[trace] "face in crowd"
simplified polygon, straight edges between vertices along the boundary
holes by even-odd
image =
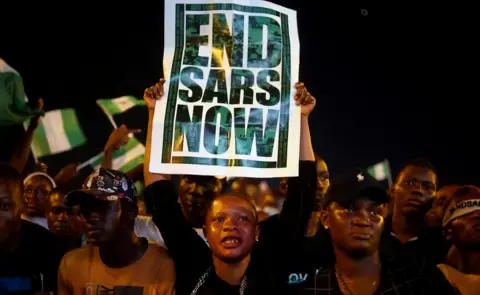
[[[429,208],[430,201],[434,198],[436,191],[437,178],[435,172],[429,167],[417,165],[407,165],[400,173],[395,184],[394,185],[391,192],[394,204],[394,212],[397,212],[407,217],[422,219],[422,221]]]
[[[317,187],[314,212],[315,211],[320,211],[321,209],[321,205],[323,201],[324,197],[330,186],[330,176],[326,162],[322,159],[318,159],[316,162],[317,178]]]
[[[380,239],[384,224],[384,217],[386,213],[386,204],[378,204],[367,198],[360,198],[352,202],[340,204],[332,201],[322,213],[322,221],[325,228],[329,230],[334,247],[343,251],[352,257],[361,258],[372,254],[379,249]]]
[[[214,177],[206,176],[195,176],[185,175],[180,180],[180,200],[185,217],[191,226],[199,229],[203,226],[208,208],[213,200],[221,191],[221,181]]]
[[[432,208],[428,211],[425,217],[425,220],[428,226],[434,228],[439,228],[442,226],[442,222],[444,215],[446,207],[451,200],[454,192],[461,187],[457,185],[449,185],[443,187],[437,192],[432,204]]]
[[[54,187],[50,179],[44,175],[36,175],[24,181],[24,191],[25,213],[30,216],[45,217],[47,205],[48,205],[48,196]]]
[[[238,263],[249,255],[258,237],[257,218],[254,206],[242,196],[231,194],[227,194],[216,198],[212,203],[206,217],[204,229],[205,235],[215,258],[228,263]]]
[[[469,200],[478,201],[477,210],[471,212],[454,219],[450,224],[446,226],[446,238],[451,241],[460,251],[465,250],[478,252],[480,248],[480,207],[480,188],[473,186],[465,186],[455,192],[451,204]]]
[[[65,206],[64,202],[65,196],[65,192],[59,188],[55,188],[50,193],[48,198],[47,215],[46,213],[49,230],[60,236],[77,239],[80,238],[84,230],[85,225],[81,215],[79,206],[69,207]]]
[[[4,164],[0,164],[0,244],[7,241],[15,231],[19,231],[21,219],[21,214],[23,210],[23,187],[20,174],[13,168]]]
[[[91,198],[87,201],[79,206],[86,222],[86,235],[88,243],[98,246],[116,241],[129,233],[133,231],[134,224],[137,213],[136,205],[131,204],[123,199],[109,200],[104,200],[95,198]]]

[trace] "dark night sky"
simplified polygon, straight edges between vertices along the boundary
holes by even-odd
[[[471,9],[416,2],[426,1],[370,1],[278,0],[273,2],[295,9],[298,13],[301,48],[301,79],[318,99],[320,105],[311,118],[314,145],[317,151],[325,157],[334,172],[353,166],[367,166],[388,157],[395,171],[407,158],[421,156],[429,159],[437,166],[442,183],[451,182],[480,184],[480,174],[476,168],[479,162],[477,138],[479,125],[475,100],[479,97],[470,71],[477,71],[472,62],[474,35],[473,18],[468,15]],[[1,36],[0,43],[0,56],[21,73],[30,99],[41,96],[46,100],[46,110],[75,106],[88,131],[94,130],[95,137],[88,145],[92,151],[100,151],[108,135],[109,124],[95,104],[96,99],[132,94],[140,98],[144,88],[155,82],[162,74],[163,34],[163,1],[115,1],[111,5],[80,1],[68,2],[60,5],[43,2],[28,5],[25,1],[11,1],[7,6],[2,2],[0,17]],[[7,159],[21,133],[20,129],[10,128],[6,132],[10,136],[2,148],[2,160]],[[368,9],[368,17],[361,14],[361,8]]]

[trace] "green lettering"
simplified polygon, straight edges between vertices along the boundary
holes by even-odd
[[[208,67],[209,57],[199,56],[199,50],[200,46],[208,46],[208,35],[200,35],[200,26],[209,24],[209,14],[186,14],[185,40],[185,48],[183,60],[183,65],[190,65]]]
[[[280,75],[277,71],[271,70],[263,70],[258,73],[257,78],[257,86],[267,92],[267,93],[257,93],[256,95],[256,99],[258,103],[264,106],[274,106],[278,104],[280,100],[280,90],[268,82],[276,82],[280,81]],[[267,99],[267,94],[268,92],[269,96]]]
[[[226,81],[226,75],[225,70],[219,69],[211,69],[210,72],[204,94],[202,102],[207,102],[212,103],[215,96],[218,104],[228,104],[228,99]],[[215,91],[216,86],[218,86],[218,90]]]
[[[211,154],[218,155],[225,153],[228,150],[230,142],[230,136],[232,120],[232,115],[228,108],[221,106],[215,106],[210,108],[207,112],[205,116],[204,141],[204,146],[207,152]],[[216,137],[217,131],[217,127],[219,130],[219,134],[218,138]],[[221,122],[217,125],[218,120]]]
[[[282,38],[280,24],[273,18],[262,16],[249,16],[248,37],[248,51],[247,64],[249,68],[274,68],[280,64],[281,60]],[[267,40],[263,40],[263,32],[265,28],[267,31]],[[262,54],[264,46],[266,46],[266,56],[264,59]]]
[[[177,107],[177,112],[175,122],[174,151],[183,151],[184,139],[185,138],[187,143],[188,151],[191,152],[200,152],[200,136],[202,121],[203,110],[203,106],[197,105],[193,107],[193,114],[190,118],[190,113],[187,105],[183,105],[179,104]]]
[[[185,67],[181,72],[180,79],[182,84],[186,87],[190,89],[190,90],[179,89],[178,92],[179,98],[185,102],[190,103],[194,102],[198,102],[202,97],[203,92],[202,87],[195,82],[194,79],[203,79],[203,73],[202,69],[194,67]],[[191,90],[191,95],[188,94]]]
[[[225,14],[213,14],[212,46],[213,47],[211,59],[211,67],[224,68],[224,52],[226,49],[227,58],[231,67],[242,67],[243,63],[243,53],[244,25],[244,16],[234,14],[232,27],[233,35],[230,31]]]
[[[239,104],[242,92],[243,90],[243,99],[242,104],[253,104],[253,98],[254,92],[253,87],[255,82],[255,78],[253,72],[249,70],[239,69],[232,69],[231,76],[231,93],[230,97],[229,104]]]
[[[266,125],[263,124],[263,109],[259,108],[251,108],[248,118],[248,123],[246,120],[245,108],[235,108],[234,111],[235,137],[235,150],[237,155],[251,155],[251,153],[253,142],[253,138],[255,138],[257,156],[264,157],[272,157],[279,117],[279,110],[271,109],[268,110],[267,115]]]

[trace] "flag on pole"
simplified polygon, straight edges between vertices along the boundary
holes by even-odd
[[[145,102],[143,100],[139,100],[132,96],[124,96],[119,98],[111,99],[103,99],[97,100],[97,103],[107,116],[116,129],[117,125],[113,119],[115,115],[123,113],[131,109],[136,106],[145,106]]]
[[[144,159],[145,148],[135,137],[131,137],[126,145],[122,146],[118,151],[114,152],[113,157],[112,169],[119,170],[123,172],[127,172],[142,163],[143,163]],[[100,168],[103,158],[103,153],[102,153],[83,164],[89,164],[95,169]]]
[[[0,125],[10,125],[21,124],[30,118],[43,113],[43,111],[39,109],[33,109],[28,106],[28,99],[24,92],[23,80],[19,73],[5,62],[4,60],[0,58]]]
[[[45,156],[52,155],[67,151],[85,144],[87,140],[80,126],[74,109],[70,108],[66,109],[61,109],[47,112],[40,120],[38,127],[35,129],[31,146],[35,158],[40,158]],[[28,128],[29,122],[25,122],[25,128]]]
[[[387,159],[370,167],[367,168],[368,173],[372,175],[375,179],[379,181],[388,180],[390,186],[392,181],[390,166],[388,161]]]

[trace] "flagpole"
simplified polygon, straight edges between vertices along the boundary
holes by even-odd
[[[383,160],[385,161],[388,168],[388,172],[387,177],[389,188],[393,185],[393,179],[392,181],[391,169],[390,164],[388,160],[388,159]]]
[[[103,157],[103,152],[101,152],[101,153],[93,157],[88,160],[77,166],[77,172],[90,165],[99,159],[99,158]]]

